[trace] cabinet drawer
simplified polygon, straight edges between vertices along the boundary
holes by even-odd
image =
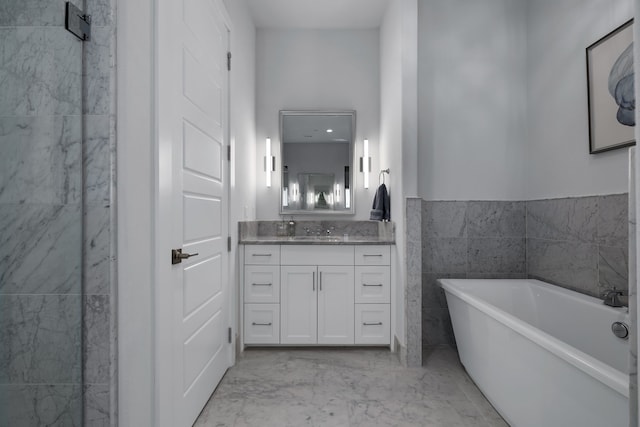
[[[390,345],[390,304],[355,304],[355,344],[371,344]]]
[[[355,265],[390,265],[390,246],[386,245],[364,245],[355,247]]]
[[[390,268],[387,266],[357,266],[355,269],[355,303],[390,303]]]
[[[323,246],[303,245],[283,245],[281,251],[281,265],[353,265],[354,261],[354,246],[330,245]]]
[[[245,259],[244,263],[248,265],[280,265],[280,245],[245,245]]]
[[[263,265],[247,265],[244,269],[244,303],[279,303],[280,297],[280,270],[279,266]]]
[[[279,304],[244,304],[244,342],[247,344],[279,344],[280,318],[280,308]]]

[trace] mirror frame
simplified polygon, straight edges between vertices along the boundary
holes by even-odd
[[[280,147],[280,157],[281,161],[279,201],[279,211],[280,215],[317,215],[322,216],[345,215],[355,215],[355,172],[354,170],[355,160],[356,110],[337,110],[280,110],[279,115]],[[350,194],[350,209],[344,209],[339,211],[319,209],[307,210],[296,210],[290,209],[284,210],[283,201],[284,175],[284,138],[283,125],[285,116],[351,116],[351,136],[349,144],[349,170]]]

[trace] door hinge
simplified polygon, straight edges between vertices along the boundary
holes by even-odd
[[[227,53],[227,68],[229,72],[231,69],[231,61],[232,55],[230,51],[228,52]]]
[[[231,161],[231,148],[229,144],[227,147],[227,155],[228,161]]]
[[[228,343],[232,343],[232,329],[230,326],[228,329]]]
[[[232,245],[231,236],[228,236],[227,243],[227,248],[228,252],[231,252]]]
[[[65,28],[79,39],[83,41],[89,41],[91,37],[91,15],[85,14],[80,9],[70,2],[66,2],[65,17]]]

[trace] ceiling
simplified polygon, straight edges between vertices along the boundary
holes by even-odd
[[[247,0],[257,28],[288,29],[374,29],[380,26],[390,0]]]
[[[337,115],[323,114],[321,115],[284,115],[282,125],[282,143],[350,143],[352,138],[352,115]],[[331,132],[327,132],[330,128]]]

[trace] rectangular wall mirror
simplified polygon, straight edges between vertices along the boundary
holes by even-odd
[[[285,214],[354,214],[353,161],[354,155],[355,111],[297,111],[280,111],[280,124],[282,171],[282,185],[280,193],[280,213]]]

